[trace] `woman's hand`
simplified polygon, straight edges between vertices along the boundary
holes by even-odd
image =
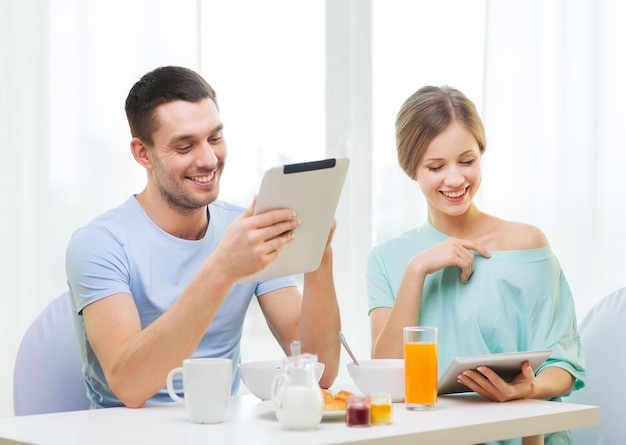
[[[466,370],[458,375],[458,381],[479,394],[493,401],[501,402],[518,399],[530,398],[534,398],[535,375],[529,362],[527,361],[522,364],[521,372],[511,381],[507,382],[491,369],[482,365],[475,370]]]
[[[574,377],[565,369],[555,366],[545,367],[535,376],[530,363],[526,362],[522,365],[521,372],[513,380],[507,383],[492,370],[486,367],[479,367],[476,371],[466,370],[458,376],[458,381],[485,397],[494,401],[504,401],[527,398],[540,399],[549,399],[564,395],[570,392],[574,383]]]
[[[475,251],[484,257],[490,258],[491,256],[488,251],[481,246],[470,241],[454,238],[448,238],[448,239],[416,255],[411,261],[411,263],[418,263],[427,275],[449,266],[458,266],[461,270],[461,282],[466,283],[474,270],[474,255],[472,251]]]

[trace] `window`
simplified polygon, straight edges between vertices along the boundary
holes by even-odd
[[[271,0],[260,3],[252,0],[228,2],[205,0],[201,3],[201,71],[217,92],[229,150],[228,162],[222,182],[221,198],[246,206],[258,188],[263,172],[273,165],[318,159],[345,149],[352,162],[338,213],[338,230],[335,236],[335,278],[342,314],[342,321],[352,346],[360,356],[368,356],[370,347],[364,278],[365,257],[372,245],[422,222],[426,215],[417,187],[398,169],[395,155],[394,120],[401,103],[420,86],[427,84],[449,84],[460,88],[480,107],[482,87],[484,0],[409,1],[401,0],[338,2]],[[251,307],[244,329],[242,360],[259,360],[279,357],[281,352],[271,336],[255,302]]]
[[[261,2],[250,0],[223,1],[206,0],[201,3],[201,72],[216,91],[228,149],[228,155],[220,190],[220,198],[247,207],[258,190],[264,171],[271,167],[283,164],[323,159],[325,155],[325,114],[324,3],[317,1],[294,2],[289,0],[269,0]],[[244,328],[244,339],[242,343],[242,361],[248,361],[280,358],[283,354],[266,325],[255,299],[250,307]]]
[[[484,0],[452,0],[436,1],[374,0],[372,4],[373,102],[372,107],[373,119],[374,211],[377,243],[418,225],[426,219],[426,206],[416,183],[408,178],[397,164],[395,144],[395,117],[403,102],[421,86],[445,84],[459,88],[474,102],[480,111],[482,99],[484,28],[485,7]]]
[[[287,0],[269,0],[261,2],[250,0],[223,1],[207,0],[202,2],[201,27],[201,72],[216,91],[228,147],[228,156],[220,192],[220,198],[246,206],[258,189],[264,170],[277,165],[324,158],[324,10],[323,3],[318,1],[298,2]]]

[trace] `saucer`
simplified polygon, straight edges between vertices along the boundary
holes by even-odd
[[[341,419],[345,417],[345,410],[323,410],[323,420]],[[273,400],[266,400],[260,402],[257,406],[261,409],[265,411],[271,412],[275,412],[276,408]]]

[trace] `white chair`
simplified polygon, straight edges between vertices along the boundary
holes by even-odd
[[[14,412],[15,416],[67,411],[75,411],[89,408],[89,403],[81,369],[81,362],[77,340],[75,335],[69,293],[65,292],[57,297],[45,307],[26,332],[19,347],[14,368]]]
[[[572,430],[575,445],[620,445],[626,443],[626,308],[626,287],[613,292],[605,297],[592,308],[579,325],[579,329],[585,354],[587,382],[585,387],[564,399],[566,402],[600,406],[600,425],[595,427]]]

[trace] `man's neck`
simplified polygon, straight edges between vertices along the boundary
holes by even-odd
[[[171,235],[182,239],[193,240],[197,240],[202,239],[205,235],[207,230],[210,217],[208,207],[204,207],[183,212],[168,205],[160,200],[150,200],[145,190],[135,197],[149,218],[164,231]]]

